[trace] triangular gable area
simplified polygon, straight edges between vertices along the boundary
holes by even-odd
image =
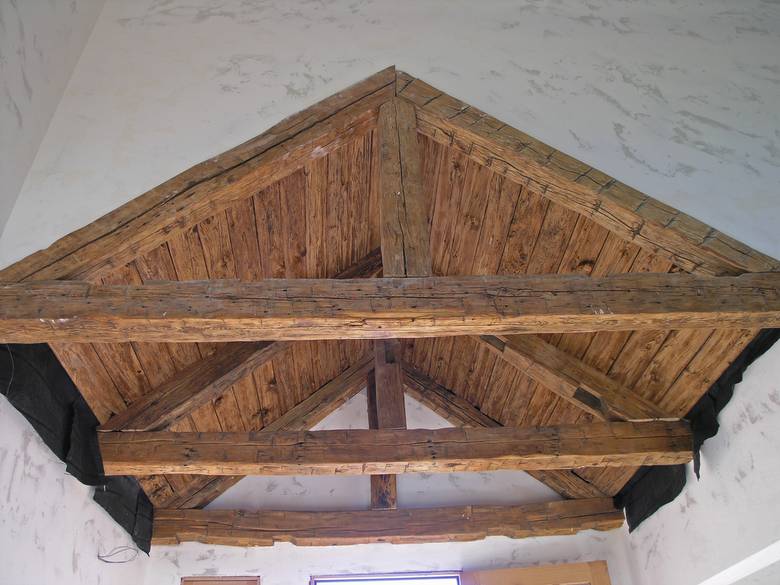
[[[692,458],[692,437],[687,423],[681,419],[762,327],[780,326],[778,262],[392,67],[289,118],[247,143],[198,165],[0,273],[0,337],[3,342],[49,343],[101,422],[100,444],[106,474],[137,476],[156,508],[154,543],[191,541],[239,545],[410,542],[479,539],[489,535],[534,536],[619,527],[624,518],[611,499],[641,465],[683,464]],[[565,498],[544,504],[498,507],[475,506],[404,510],[397,506],[395,473],[523,469]],[[201,510],[245,475],[343,474],[371,474],[371,510],[335,512]],[[367,386],[370,430],[306,432]],[[457,426],[450,429],[405,429],[404,391]]]

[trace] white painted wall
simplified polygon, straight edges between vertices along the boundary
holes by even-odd
[[[0,154],[0,232],[5,225],[51,119],[105,0],[0,0]]]
[[[98,554],[104,554],[119,546],[132,546],[131,538],[92,500],[92,490],[67,474],[63,463],[52,453],[25,419],[4,397],[0,395],[0,583],[11,585],[41,585],[45,584],[70,585],[136,585],[143,582],[147,559],[142,554],[135,562],[124,564],[106,564],[97,559]],[[114,560],[128,557],[117,554]]]
[[[777,502],[780,483],[780,388],[778,380],[778,365],[780,361],[780,345],[776,345],[747,370],[743,382],[737,386],[734,396],[720,416],[721,429],[718,435],[705,443],[702,452],[701,481],[697,482],[691,471],[685,491],[675,502],[663,508],[637,528],[629,537],[629,553],[633,568],[634,585],[721,585],[776,584],[770,577],[780,576],[779,566],[768,568],[755,577],[768,580],[740,582],[740,578],[780,560],[780,507]],[[744,560],[733,572],[721,573]],[[765,554],[756,554],[768,547],[773,547]]]

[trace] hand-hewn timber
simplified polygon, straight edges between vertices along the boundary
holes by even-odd
[[[283,121],[257,137],[229,151],[195,166],[81,229],[60,239],[45,250],[40,251],[0,271],[0,281],[60,279],[93,280],[111,269],[125,264],[162,243],[172,235],[213,215],[241,198],[249,197],[313,159],[324,156],[375,127],[379,106],[393,97],[395,74],[391,67]]]
[[[158,388],[136,401],[128,408],[110,419],[100,430],[151,431],[166,428],[204,404],[218,397],[234,384],[287,348],[289,344],[282,342],[249,342],[232,344],[221,349],[214,355],[195,363]],[[377,248],[335,278],[356,278],[376,276],[381,270],[381,253]]]
[[[654,421],[638,423],[627,422],[520,428],[460,428],[401,430],[358,430],[261,433],[226,433],[116,432],[98,434],[105,471],[108,475],[192,474],[225,475],[359,475],[469,471],[487,471],[505,469],[562,469],[599,466],[668,465],[689,462],[692,458],[692,435],[686,421]]]
[[[417,337],[460,335],[543,333],[710,327],[775,327],[780,325],[780,273],[745,274],[737,277],[698,277],[689,275],[643,273],[594,278],[567,275],[354,279],[273,279],[256,282],[216,281],[156,282],[138,286],[112,286],[63,281],[0,284],[0,342],[103,341],[229,341]]]
[[[369,376],[367,391],[369,428],[374,429],[406,429],[406,417],[400,358],[401,348],[398,340],[378,340],[374,343],[375,357],[374,376]],[[394,475],[371,475],[371,509],[393,509],[397,507],[397,483]]]
[[[585,529],[610,530],[618,528],[623,524],[624,516],[609,497],[596,499],[562,501],[516,506],[464,506],[447,508],[337,512],[306,512],[272,511],[253,512],[202,510],[155,510],[153,543],[161,545],[192,541],[215,545],[250,546],[270,546],[277,542],[289,542],[302,546],[325,546],[382,542],[401,543],[418,543],[479,540],[489,536],[504,536],[516,538],[573,534]]]
[[[284,342],[258,342],[254,343],[229,344],[219,349],[215,355],[197,362],[179,373],[165,384],[134,402],[125,410],[112,417],[108,422],[100,427],[99,431],[148,431],[161,430],[168,427],[198,408],[223,394],[228,388],[287,348],[289,344]]]
[[[456,426],[494,428],[500,427],[503,425],[485,414],[469,402],[404,362],[402,365],[406,390],[409,395]],[[600,490],[576,474],[576,470],[528,470],[529,474],[564,497],[572,499],[602,497],[606,497]]]
[[[327,417],[365,387],[366,380],[374,368],[374,355],[367,355],[320,388],[306,399],[286,412],[259,432],[269,434],[281,431],[300,431],[310,429]],[[173,508],[196,508],[205,506],[242,479],[244,475],[230,476],[204,477],[193,482],[185,493],[177,493],[166,505]]]
[[[531,335],[515,336],[510,338],[485,335],[477,338],[483,346],[488,348],[505,361],[559,396],[602,420],[639,420],[671,418],[654,404],[616,382],[606,375],[536,336]]]
[[[383,104],[380,108],[378,125],[381,148],[380,183],[381,211],[381,232],[384,272],[385,276],[429,276],[431,272],[429,213],[430,198],[424,193],[421,173],[422,158],[417,135],[417,126],[414,106],[406,101],[394,100]]]
[[[690,272],[708,275],[716,275],[774,271],[780,269],[778,261],[746,246],[713,228],[616,180],[602,172],[574,159],[419,80],[398,71],[397,94],[417,105],[418,127],[421,133],[443,144],[461,151],[480,164],[542,194],[549,199],[589,218],[623,238],[670,259],[673,263]]]

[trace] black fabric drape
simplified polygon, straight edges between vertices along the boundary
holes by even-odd
[[[140,549],[148,553],[151,542],[153,511],[151,503],[135,479],[130,477],[105,477],[96,432],[99,422],[74,384],[47,344],[15,345],[0,345],[0,391],[9,401],[30,423],[53,453],[65,463],[67,472],[83,483],[96,488],[94,498],[133,538]]]

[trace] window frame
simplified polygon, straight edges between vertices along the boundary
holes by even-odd
[[[462,585],[462,571],[430,571],[426,572],[409,572],[393,573],[359,574],[323,575],[311,575],[309,585],[328,585],[329,582],[336,581],[347,581],[354,582],[355,585],[372,580],[397,580],[402,585],[404,579],[417,579],[454,577],[457,581],[458,585]]]

